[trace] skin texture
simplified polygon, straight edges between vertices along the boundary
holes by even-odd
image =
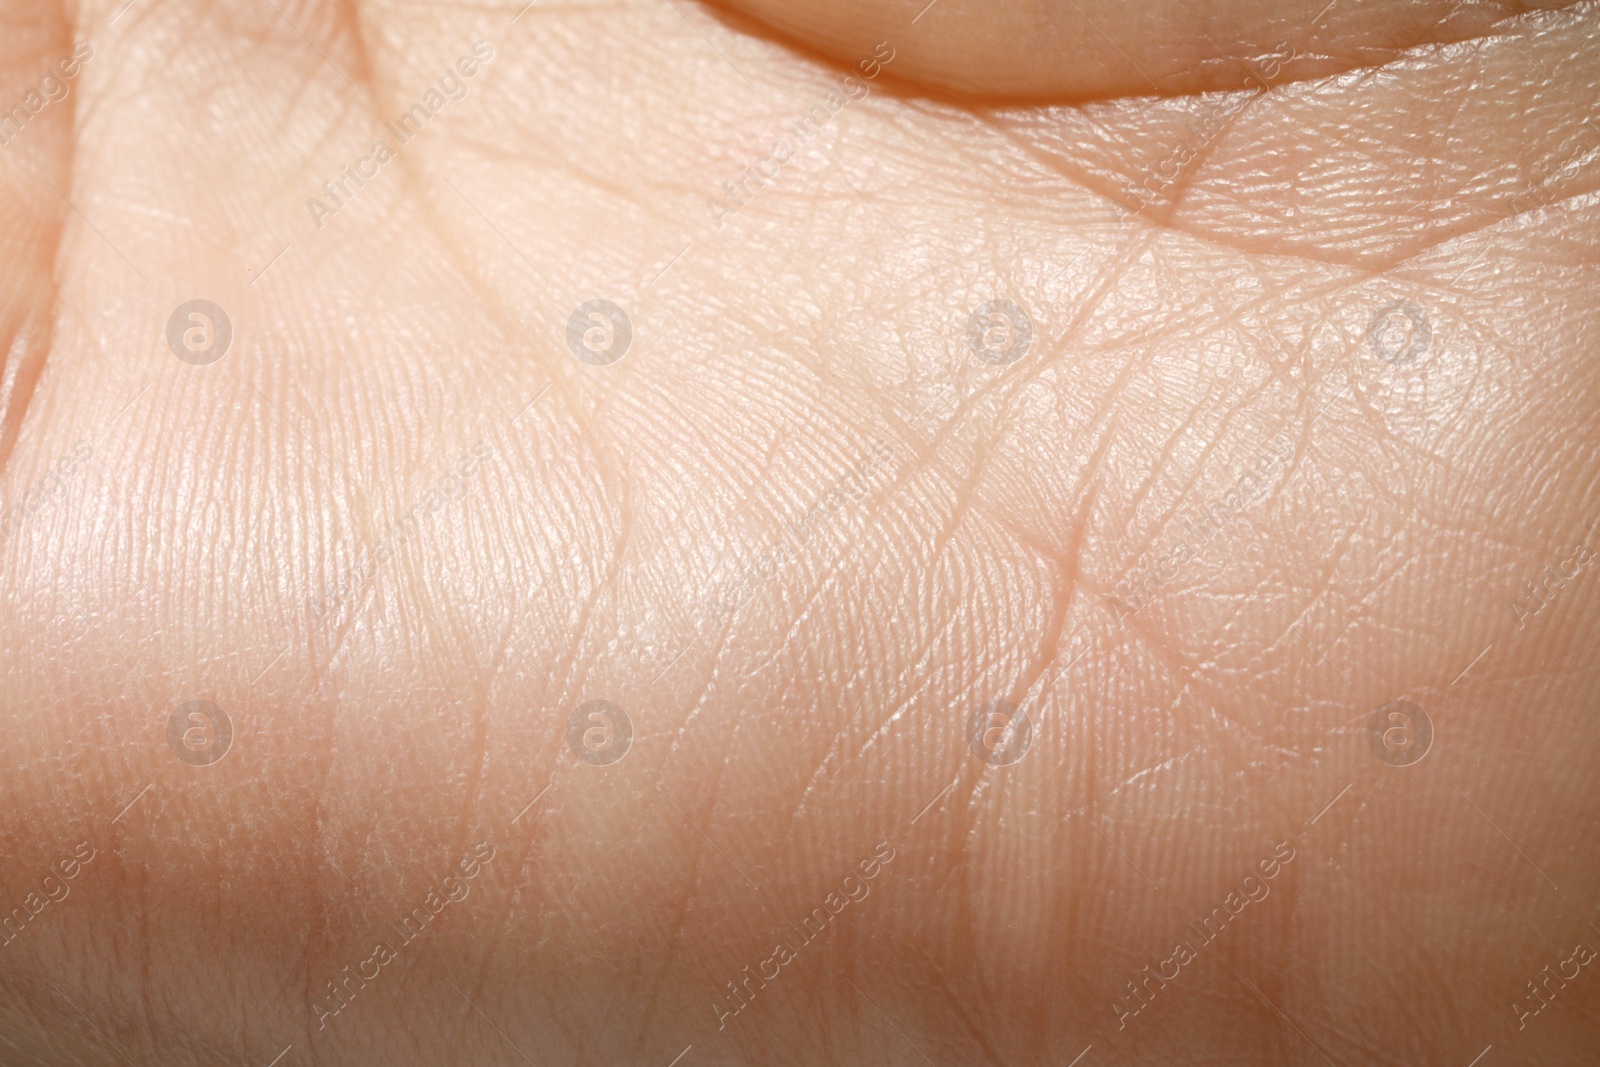
[[[93,46],[70,88],[0,150],[6,404],[0,592],[1,907],[55,895],[0,948],[0,1061],[6,1064],[643,1064],[1071,1064],[1441,1064],[1588,1064],[1600,1042],[1600,972],[1571,962],[1538,1001],[1526,986],[1599,942],[1597,794],[1597,310],[1600,12],[1591,4],[1503,19],[1469,40],[1420,46],[1348,73],[1146,97],[1107,74],[1084,104],[990,105],[946,100],[934,16],[881,33],[894,55],[867,81],[874,45],[832,67],[738,17],[691,5],[140,4],[5,8],[0,84],[18,100],[81,38]],[[478,42],[493,56],[334,214],[308,205]],[[568,350],[568,317],[598,297],[625,307],[634,335],[624,359],[596,367]],[[573,711],[598,698],[627,710],[634,739],[619,763],[584,764],[566,740]],[[1384,763],[1368,738],[1373,711],[1402,698],[1428,711],[1435,736],[1420,763]],[[232,723],[227,755],[209,767],[177,759],[167,721],[188,700],[213,701]],[[985,363],[968,344],[973,309],[1001,299],[1026,309],[1033,339],[1015,363]],[[209,366],[175,358],[167,320],[194,298],[225,308],[233,341]],[[1028,711],[1032,747],[1008,767],[973,755],[971,716],[995,699]],[[723,993],[820,906],[830,923],[731,1017]],[[1219,906],[1226,928],[1142,1002],[1126,989]],[[327,986],[383,943],[396,951],[335,1015]],[[832,91],[841,105],[781,168],[772,146]],[[759,163],[776,176],[730,200],[725,186]],[[433,915],[410,944],[395,928],[415,906]]]
[[[799,5],[788,0],[727,0],[728,6],[763,21],[790,38],[845,63],[867,53],[878,39],[904,39],[904,50],[895,73],[925,87],[969,97],[1084,100],[1135,94],[1178,94],[1234,88],[1265,63],[1283,67],[1277,78],[1292,80],[1385,64],[1417,46],[1474,39],[1493,34],[1523,12],[1568,7],[1568,0],[1470,0],[1246,0],[1134,4],[1119,0],[824,0]]]

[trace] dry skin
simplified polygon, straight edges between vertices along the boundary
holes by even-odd
[[[1599,1044],[1600,558],[1600,6],[1305,4],[1245,6],[1004,3],[701,6],[689,0],[443,4],[2,0],[0,108],[18,107],[0,150],[0,708],[0,1065],[635,1065],[987,1064],[1010,1067],[1592,1064]]]

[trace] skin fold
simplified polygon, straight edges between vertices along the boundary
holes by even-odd
[[[1506,22],[1529,11],[1568,7],[1571,0],[1244,0],[1133,4],[1111,0],[830,0],[804,4],[775,0],[726,0],[729,7],[757,18],[791,39],[845,62],[865,53],[877,39],[905,35],[904,58],[895,72],[925,87],[966,96],[1056,100],[1233,89],[1277,52],[1284,79],[1313,77],[1388,63],[1417,46],[1474,39],[1500,32]]]
[[[0,90],[30,116],[0,149],[0,708],[1,909],[0,1064],[716,1064],[1583,1065],[1600,1045],[1600,796],[1598,251],[1600,7],[1384,17],[1384,4],[1334,9],[1340,48],[1252,23],[1198,68],[1179,33],[1206,9],[1087,10],[1166,82],[1155,93],[1053,6],[993,8],[1076,42],[1070,61],[998,58],[971,5],[819,7],[805,17],[660,0],[599,4],[7,3],[0,12]],[[1000,700],[1027,713],[1026,731],[973,730]]]

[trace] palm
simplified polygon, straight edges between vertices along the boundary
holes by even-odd
[[[80,876],[82,899],[11,945],[9,1033],[101,1063],[115,1058],[45,978],[134,1059],[171,1061],[177,1035],[253,1064],[285,1047],[351,1064],[446,1047],[492,1062],[713,1060],[1067,1063],[1086,1046],[1129,1062],[1466,1062],[1489,1042],[1530,1063],[1574,1062],[1598,1039],[1579,983],[1521,1031],[1508,1005],[1580,937],[1595,871],[1592,812],[1595,606],[1585,568],[1521,621],[1507,602],[1589,536],[1594,361],[1580,334],[1593,299],[1593,170],[1551,177],[1593,145],[1595,19],[1580,10],[1458,55],[1425,53],[1383,74],[1216,97],[977,112],[870,83],[760,182],[739,179],[844,77],[693,8],[652,3],[626,9],[396,8],[348,22],[266,3],[194,16],[158,5],[94,19],[71,132],[41,123],[7,150],[21,293],[12,366],[43,367],[4,473],[8,502],[76,454],[60,493],[14,522],[4,547],[7,804],[19,821],[6,899],[23,897],[69,838],[114,857]],[[307,1008],[480,840],[497,850],[464,898],[336,1014]],[[719,1029],[720,997],[886,840],[896,851],[854,902]],[[1295,850],[1258,901],[1143,1006],[1128,989],[1284,842]],[[1402,697],[1428,709],[1438,736],[1426,762],[1386,767],[1367,744],[1372,710]],[[163,732],[174,707],[202,698],[227,712],[234,749],[213,767],[178,761]],[[200,298],[224,310],[233,339],[215,363],[168,345],[173,309]],[[627,712],[633,746],[619,763],[586,767],[576,752],[615,746],[619,727],[591,699]],[[406,144],[397,123],[434,88],[443,102]],[[43,15],[29,46],[46,57],[69,45]]]

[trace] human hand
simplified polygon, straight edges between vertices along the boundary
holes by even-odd
[[[7,286],[0,587],[5,832],[4,1063],[577,1063],[1429,1064],[1590,1063],[1599,979],[1575,958],[1596,932],[1595,264],[1600,82],[1594,5],[1448,27],[1367,69],[1359,11],[1341,48],[1275,40],[1199,67],[1215,93],[1138,97],[1142,52],[1119,60],[1063,11],[1053,30],[1085,54],[1008,66],[955,0],[918,12],[866,6],[872,29],[784,26],[843,59],[830,66],[737,16],[673,0],[620,5],[112,4],[12,7],[0,77],[28,115],[0,151]],[[940,89],[1067,94],[1071,105],[946,97]]]

